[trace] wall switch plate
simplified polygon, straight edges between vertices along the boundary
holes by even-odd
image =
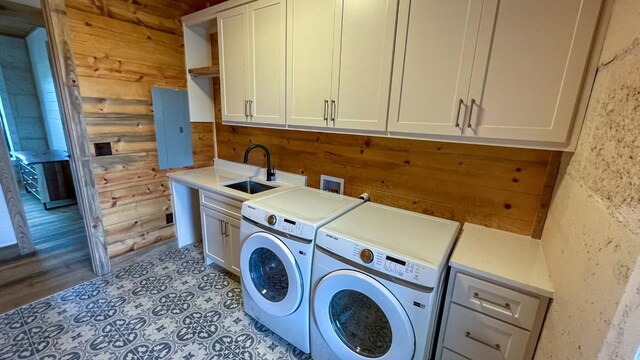
[[[173,213],[168,213],[170,214],[166,214],[166,224],[173,224],[174,220],[173,215]]]

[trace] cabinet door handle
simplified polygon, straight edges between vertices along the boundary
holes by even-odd
[[[249,101],[249,117],[252,121],[253,114],[252,104],[253,106],[253,100],[249,100],[248,103]]]
[[[327,126],[328,126],[328,114],[329,110],[328,109],[329,105],[329,101],[325,99],[324,102],[324,106],[323,111],[324,109],[323,118],[324,120]]]
[[[246,119],[244,120],[248,120],[248,109],[247,111],[248,100],[245,100],[244,105],[244,110],[245,114],[244,114]]]
[[[467,125],[468,128],[473,129],[472,124],[473,109],[474,107],[477,103],[475,99],[472,99],[470,104],[469,115],[469,121]]]
[[[464,104],[464,100],[463,99],[459,99],[456,116],[456,122],[455,126],[461,130],[462,130],[462,127],[459,122],[459,117],[461,110],[462,105]]]
[[[333,123],[334,128],[335,126],[335,124],[337,113],[336,101],[335,100],[331,100],[331,120]]]
[[[496,306],[504,309],[508,311],[513,314],[511,310],[511,306],[510,303],[503,303],[505,304],[500,303],[481,297],[479,293],[478,292],[474,292],[473,297],[474,298],[481,302],[485,302]]]
[[[492,344],[485,341],[477,338],[472,335],[470,331],[466,331],[465,333],[465,337],[469,339],[474,341],[491,348],[500,352],[501,348],[500,344],[496,343],[497,344]]]
[[[222,220],[220,220],[220,233],[223,238],[225,236],[224,229],[224,221]]]
[[[226,221],[224,221],[225,235],[227,237],[229,236],[228,225],[230,224]]]

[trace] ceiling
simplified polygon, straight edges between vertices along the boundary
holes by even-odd
[[[23,0],[14,1],[0,0],[0,34],[15,37],[24,38],[38,27],[45,27],[44,20],[41,9],[35,7],[32,5],[39,5],[39,1]]]

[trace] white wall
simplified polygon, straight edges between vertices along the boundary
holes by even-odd
[[[3,191],[0,187],[0,248],[18,243],[15,234],[6,203]]]
[[[26,38],[37,91],[42,110],[48,143],[50,149],[67,150],[61,116],[56,92],[56,88],[53,77],[46,44],[47,38],[47,34],[45,28],[39,28],[33,32]]]
[[[564,171],[559,177],[542,238],[544,249],[556,291],[543,331],[535,359],[600,359],[604,360],[633,359],[640,343],[640,207],[640,0],[616,0],[614,7],[584,125],[575,154],[564,156],[563,163]]]

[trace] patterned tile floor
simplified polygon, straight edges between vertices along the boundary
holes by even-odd
[[[306,355],[245,314],[243,310],[240,285],[233,276],[217,267],[204,265],[201,248],[197,247],[178,249],[172,245],[162,247],[160,251],[114,268],[112,274],[91,281],[1,315],[0,320],[0,359],[44,359],[48,360],[105,359],[190,359],[310,359]]]

